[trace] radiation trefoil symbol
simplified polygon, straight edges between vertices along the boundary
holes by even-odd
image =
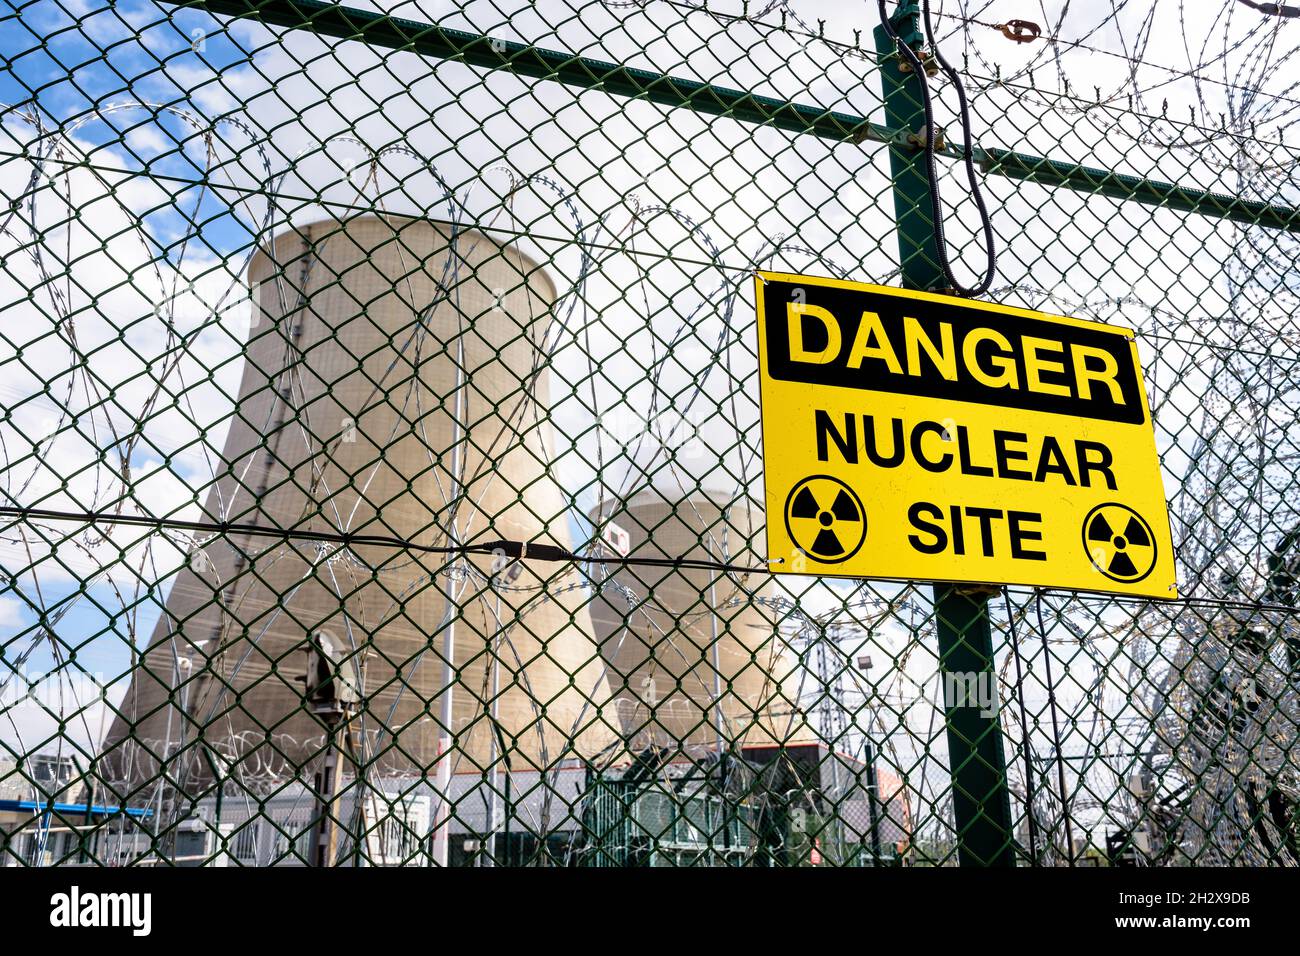
[[[1150,525],[1133,509],[1118,503],[1105,503],[1092,509],[1084,519],[1082,531],[1084,547],[1096,569],[1110,579],[1125,583],[1133,583],[1143,580],[1155,566],[1157,554],[1155,539]]]
[[[833,564],[848,560],[860,549],[866,537],[867,525],[865,511],[858,495],[844,482],[826,475],[814,475],[799,481],[789,493],[785,506],[785,521],[789,538],[801,552],[822,563]]]

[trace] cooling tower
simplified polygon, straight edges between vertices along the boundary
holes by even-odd
[[[793,667],[777,634],[777,613],[759,602],[765,591],[764,574],[742,576],[711,570],[658,568],[632,565],[610,574],[590,608],[603,658],[609,664],[614,710],[628,749],[680,746],[692,754],[722,745],[726,748],[808,739],[808,729],[797,709],[792,683]],[[605,503],[590,515],[600,530],[610,519],[630,536],[629,557],[681,557],[761,567],[763,523],[746,505],[703,492],[672,499],[653,489],[633,496],[625,505]]]
[[[547,469],[552,456],[543,350],[555,289],[535,261],[482,235],[423,220],[366,217],[318,224],[282,234],[253,258],[249,276],[257,303],[238,400],[224,448],[222,472],[208,495],[204,518],[266,527],[395,537],[430,546],[498,539],[571,545],[564,497]],[[303,701],[307,641],[321,632],[344,653],[352,677],[364,680],[365,705],[350,727],[377,773],[429,770],[438,753],[445,626],[452,623],[457,677],[452,687],[455,772],[485,769],[504,740],[514,769],[527,770],[597,750],[614,736],[601,722],[601,667],[583,594],[557,565],[447,556],[383,547],[283,541],[239,533],[205,544],[179,574],[105,750],[111,764],[125,780],[146,781],[158,772],[158,757],[174,754],[168,773],[183,786],[208,774],[203,748],[234,760],[244,778],[290,776],[321,752],[326,730]]]

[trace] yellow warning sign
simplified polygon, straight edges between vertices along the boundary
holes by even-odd
[[[1168,598],[1177,597],[1170,529],[1150,415],[1133,333],[1125,329],[1002,305],[838,280],[765,272],[756,276],[768,549],[774,572],[873,578],[1031,585]]]

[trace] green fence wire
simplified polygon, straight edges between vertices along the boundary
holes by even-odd
[[[0,9],[0,481],[0,865],[931,866],[997,862],[1027,866],[1300,864],[1300,526],[1295,91],[1285,80],[1300,23],[1244,4],[1209,13],[1162,0],[1137,19],[1114,3],[1001,24],[981,2],[934,4],[931,41],[918,3],[886,5],[910,50],[946,54],[970,101],[963,117],[951,75],[935,70],[933,151],[947,243],[935,247],[932,207],[904,181],[926,156],[912,58],[876,36],[878,5],[571,0],[343,5],[312,0],[6,1]],[[982,298],[1136,329],[1173,525],[1180,597],[1172,603],[1000,585],[957,593],[974,611],[958,620],[928,585],[767,573],[753,273],[768,269],[903,286],[950,258],[956,280],[975,285],[988,245],[964,162],[984,195],[997,268]],[[967,645],[986,624],[993,642],[987,669],[955,670],[944,641]]]

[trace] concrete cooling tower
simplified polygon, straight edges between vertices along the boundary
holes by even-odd
[[[486,236],[423,220],[365,217],[289,230],[255,255],[249,277],[257,302],[240,390],[218,477],[205,501],[205,519],[274,528],[391,536],[431,546],[505,539],[571,546],[564,496],[548,471],[553,452],[542,347],[556,291],[537,263]],[[454,771],[476,773],[496,759],[503,740],[515,770],[535,769],[597,751],[614,737],[600,719],[605,683],[583,591],[553,565],[478,557],[449,566],[447,556],[384,547],[284,541],[238,533],[201,543],[178,578],[106,745],[107,760],[127,781],[151,780],[163,756],[182,787],[208,775],[204,748],[222,755],[245,777],[293,775],[321,752],[326,730],[303,702],[306,644],[322,634],[344,654],[353,679],[364,682],[364,707],[350,726],[377,772],[427,770],[436,762],[444,682],[443,643],[451,622],[456,676],[452,691]]]
[[[719,571],[628,566],[609,576],[590,608],[602,655],[610,667],[613,707],[628,749],[636,751],[649,747],[683,748],[689,755],[715,749],[807,740],[810,731],[796,710],[792,665],[777,634],[776,612],[754,600],[765,593],[762,574],[743,580]],[[590,516],[600,531],[611,520],[630,537],[630,557],[668,558],[678,556],[753,566],[761,565],[763,522],[745,504],[703,493],[677,498],[649,489],[621,504],[602,504]]]

